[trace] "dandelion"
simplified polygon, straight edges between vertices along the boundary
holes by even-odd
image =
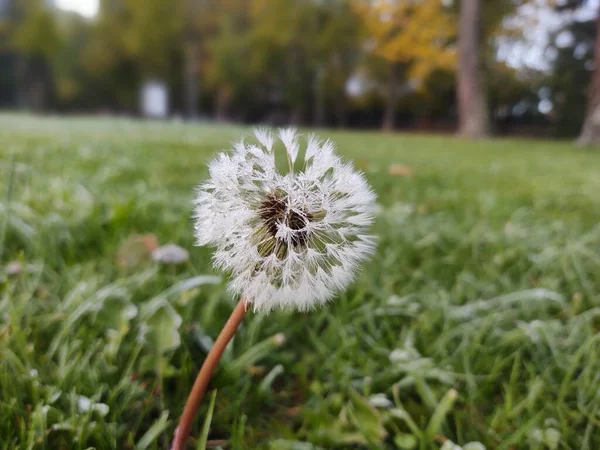
[[[241,299],[207,357],[190,395],[176,434],[173,449],[181,449],[189,431],[194,414],[221,353],[235,332],[249,305],[256,312],[267,312],[277,309],[309,310],[328,301],[352,282],[359,266],[374,252],[375,240],[369,232],[375,210],[376,197],[362,174],[335,154],[333,143],[310,135],[302,152],[299,135],[292,129],[283,129],[276,135],[266,130],[255,130],[253,142],[237,142],[231,154],[221,153],[209,165],[210,178],[198,188],[194,206],[196,244],[214,247],[213,261],[216,268],[230,275],[229,290]],[[280,153],[287,161],[287,170],[280,170]]]
[[[367,233],[373,219],[375,196],[362,175],[335,155],[332,143],[309,135],[303,163],[299,164],[299,139],[294,130],[280,130],[279,139],[285,148],[289,171],[282,174],[276,167],[275,137],[268,131],[260,130],[255,133],[258,145],[238,142],[232,155],[220,154],[210,165],[210,179],[199,187],[195,207],[197,244],[216,246],[213,260],[216,267],[231,274],[230,289],[234,294],[242,295],[255,311],[267,312],[276,308],[292,308],[305,311],[330,299],[353,279],[357,268],[374,250],[374,238]],[[300,164],[303,170],[294,170]]]

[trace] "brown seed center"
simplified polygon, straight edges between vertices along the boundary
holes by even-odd
[[[286,224],[290,229],[299,231],[293,233],[291,240],[292,244],[295,248],[305,246],[308,240],[308,232],[305,228],[311,216],[309,212],[300,212],[288,208],[287,198],[276,193],[271,193],[267,197],[260,206],[258,212],[265,226],[268,233],[275,239],[278,230],[276,225],[281,222]],[[279,245],[284,245],[287,243],[279,238],[277,240]]]

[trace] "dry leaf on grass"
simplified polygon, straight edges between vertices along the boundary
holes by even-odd
[[[299,406],[293,406],[295,407],[290,407],[286,409],[286,414],[291,417],[295,417],[299,415],[301,412],[301,407]]]
[[[357,159],[354,164],[357,169],[365,170],[368,169],[369,165],[369,161],[364,159]]]
[[[135,234],[128,237],[120,247],[117,253],[117,265],[123,268],[132,268],[142,263],[142,262],[150,260],[152,253],[158,246],[158,241],[155,235],[150,233],[142,235]]]
[[[388,171],[389,175],[396,176],[405,176],[409,177],[413,175],[413,168],[409,166],[401,164],[390,164],[388,167]]]
[[[258,366],[252,365],[246,368],[247,373],[252,376],[258,376],[263,375],[266,371],[266,367],[262,366]]]

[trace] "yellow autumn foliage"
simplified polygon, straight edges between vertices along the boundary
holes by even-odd
[[[457,24],[446,10],[441,0],[354,0],[353,5],[355,11],[361,18],[370,38],[366,45],[372,53],[382,57],[392,63],[400,63],[408,65],[408,77],[419,86],[432,72],[439,69],[454,69],[456,65],[456,49],[454,43],[457,31]]]

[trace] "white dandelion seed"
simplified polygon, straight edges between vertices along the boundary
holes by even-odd
[[[221,153],[209,165],[210,178],[198,188],[195,203],[195,232],[198,245],[210,245],[216,247],[213,257],[215,267],[231,274],[229,288],[234,294],[242,295],[255,311],[269,311],[275,308],[293,307],[299,310],[307,310],[328,300],[352,281],[359,265],[375,250],[375,238],[367,232],[372,223],[376,197],[363,176],[335,155],[333,143],[309,135],[301,171],[294,170],[301,164],[299,135],[293,130],[279,130],[278,139],[268,130],[255,131],[256,143],[237,142],[231,154]],[[283,173],[277,169],[275,155],[280,140],[287,154],[289,172]]]

